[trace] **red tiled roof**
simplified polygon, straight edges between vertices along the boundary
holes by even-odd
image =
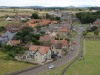
[[[68,44],[68,41],[66,40],[51,40],[50,43],[54,44],[58,43],[62,43],[63,47],[64,46]]]
[[[56,24],[58,22],[56,21],[50,21],[54,24]]]
[[[61,45],[67,45],[68,43],[68,41],[66,40],[61,40],[59,41],[63,44]]]
[[[57,40],[50,40],[50,43],[53,44],[57,43]]]
[[[2,37],[2,35],[0,33],[0,37]]]
[[[39,51],[42,55],[45,54],[49,51],[49,47],[41,46],[39,49]]]
[[[48,52],[49,51],[49,47],[42,46],[38,46],[32,45],[34,46],[30,46],[29,50],[32,51],[39,51],[41,55],[42,53],[42,55]]]
[[[67,28],[59,28],[58,31],[61,32],[66,32],[67,30]]]
[[[32,51],[38,51],[36,50],[40,47],[38,46],[32,45],[34,46],[30,46],[29,50]]]
[[[39,42],[40,41],[48,41],[50,37],[51,36],[45,35],[44,36],[40,36]]]
[[[46,25],[50,23],[50,20],[45,19],[41,19],[39,22],[40,25]]]
[[[20,40],[9,40],[9,42],[13,45],[15,45],[20,44]]]
[[[100,20],[98,20],[93,23],[95,25],[100,25]]]

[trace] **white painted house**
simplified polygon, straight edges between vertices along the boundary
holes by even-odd
[[[26,56],[26,59],[29,58],[33,59],[36,63],[41,63],[39,64],[44,63],[46,62],[46,61],[51,59],[51,51],[49,47],[41,46],[40,46],[33,45],[29,47],[29,50]]]

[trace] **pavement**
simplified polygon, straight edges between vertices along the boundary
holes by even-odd
[[[57,67],[61,66],[73,60],[78,54],[80,52],[79,47],[80,42],[81,34],[80,34],[82,30],[79,28],[78,28],[76,37],[75,38],[74,42],[76,42],[76,44],[73,44],[72,47],[74,47],[74,51],[69,51],[67,55],[59,59],[58,60],[44,65],[35,69],[31,70],[18,74],[16,75],[37,75],[46,71],[50,70],[48,67],[51,65],[55,65],[53,66]]]

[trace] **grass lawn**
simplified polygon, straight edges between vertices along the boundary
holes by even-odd
[[[76,20],[74,23],[73,21],[73,25],[77,27],[78,25],[79,27],[79,24]]]
[[[72,37],[74,38],[76,36],[77,32],[76,31],[72,31]]]
[[[21,62],[14,61],[6,59],[6,54],[5,54],[0,51],[0,75],[2,75],[6,74],[10,72],[12,72],[26,68],[27,68],[35,65],[32,64]]]
[[[100,41],[93,41],[85,40],[85,44],[86,48],[84,48],[84,60],[79,60],[72,65],[67,71],[65,74],[66,75],[100,75]]]

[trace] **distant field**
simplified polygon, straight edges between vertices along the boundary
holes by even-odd
[[[66,75],[100,75],[100,41],[97,41],[87,40],[85,41],[85,45],[86,47],[84,49],[84,60],[79,60],[72,65],[65,74]]]
[[[16,13],[17,12],[0,12],[0,18],[1,16],[10,15],[16,15]],[[33,13],[31,12],[18,12],[17,14],[22,15],[31,15]]]
[[[19,70],[33,66],[35,65],[32,64],[21,62],[14,61],[6,59],[6,54],[5,54],[0,51],[0,75],[2,75],[15,71]]]
[[[14,9],[16,10],[12,9],[0,9],[0,18],[1,16],[10,15],[15,15],[16,13],[20,15],[30,15],[35,12],[37,12],[41,15],[42,14],[48,13],[45,11],[35,11],[32,9]]]
[[[19,21],[8,21],[4,20],[6,21],[0,21],[0,26],[5,26],[9,24],[10,23],[17,23]]]

